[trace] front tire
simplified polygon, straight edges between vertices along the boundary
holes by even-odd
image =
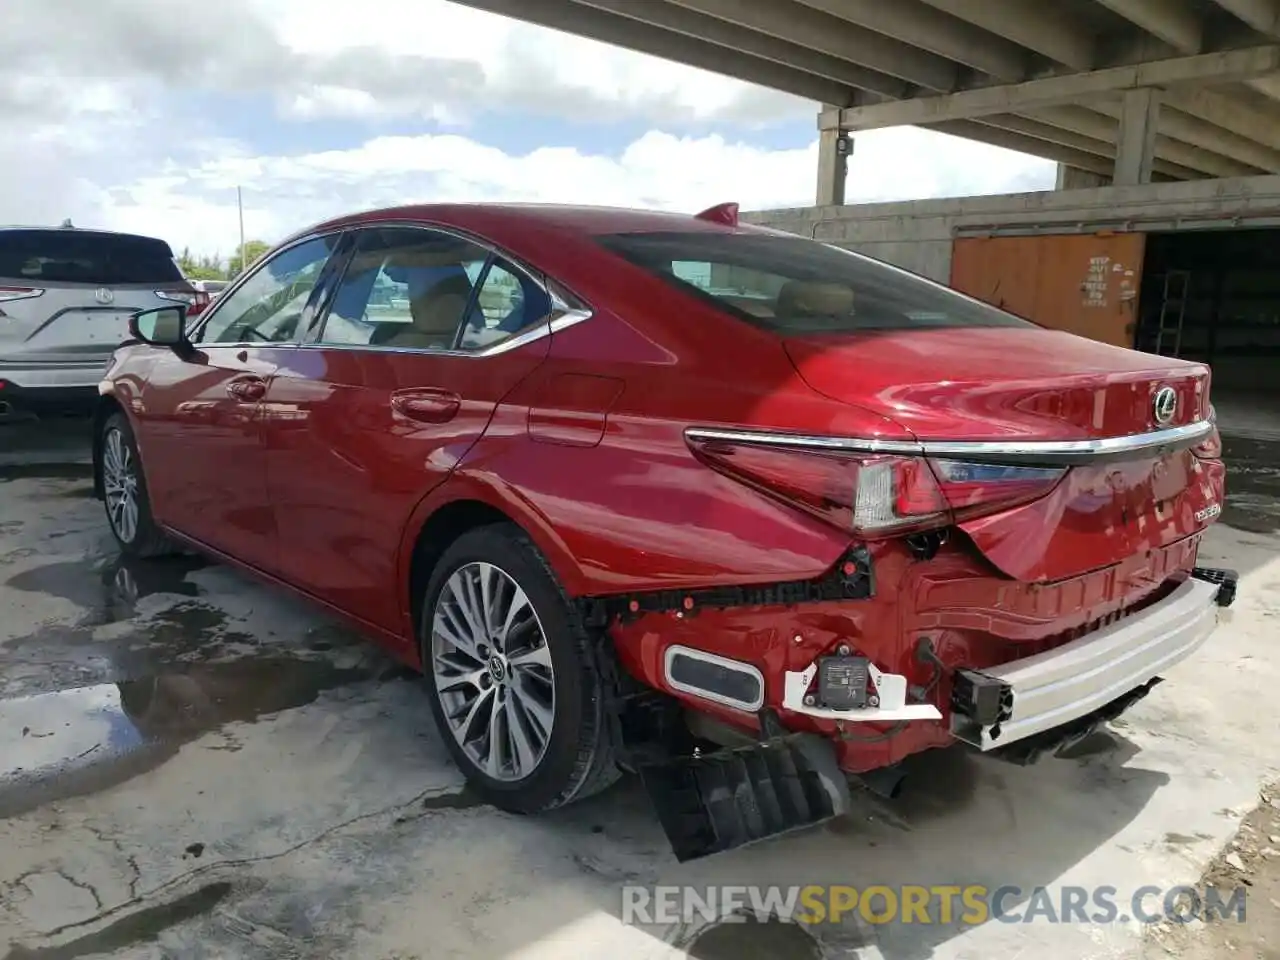
[[[432,710],[450,753],[477,794],[490,803],[514,813],[534,813],[558,807],[604,789],[619,777],[605,713],[605,689],[599,674],[592,641],[541,553],[522,530],[512,524],[498,524],[467,531],[444,552],[428,583],[419,635]]]
[[[103,499],[110,528],[123,553],[136,558],[156,557],[174,552],[173,547],[153,519],[147,487],[135,438],[129,422],[123,413],[115,413],[104,421],[101,438],[101,460]]]

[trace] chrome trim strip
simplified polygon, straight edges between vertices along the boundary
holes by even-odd
[[[763,707],[765,686],[763,674],[758,668],[751,664],[715,655],[697,649],[675,644],[668,647],[663,655],[664,679],[672,689],[712,702],[753,713]],[[674,680],[671,675],[672,662],[678,655],[715,665],[727,670],[752,677],[758,685],[758,697],[749,702],[739,700],[702,688]]]
[[[1195,445],[1213,430],[1213,422],[1206,420],[1177,427],[1128,436],[1072,441],[903,441],[864,438],[792,434],[782,432],[689,428],[684,432],[689,440],[718,441],[839,452],[951,457],[973,461],[1012,464],[1056,466],[1124,460],[1142,454],[1173,451]]]
[[[298,344],[288,343],[279,345],[299,349],[315,349],[370,352],[375,353],[410,354],[435,357],[485,358],[504,353],[537,341],[591,317],[591,311],[575,310],[565,307],[562,313],[549,322],[543,321],[514,336],[479,350],[431,349],[358,344],[312,342]]]

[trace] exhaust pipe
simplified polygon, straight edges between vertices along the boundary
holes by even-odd
[[[872,793],[885,799],[894,800],[900,796],[903,783],[907,775],[898,764],[865,772],[857,775],[858,780]]]

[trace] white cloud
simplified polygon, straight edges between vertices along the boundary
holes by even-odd
[[[816,105],[741,82],[436,0],[382,0],[366,5],[327,0],[100,0],[79,4],[72,24],[63,7],[40,0],[4,0],[6,30],[0,32],[0,114],[6,117],[6,136],[0,143],[0,222],[57,222],[70,215],[77,223],[152,233],[202,252],[229,251],[237,240],[235,186],[245,186],[247,232],[268,241],[329,215],[358,208],[420,201],[501,199],[622,204],[690,210],[731,198],[750,208],[804,205],[812,200],[817,148],[769,149],[752,141],[759,126],[781,119],[812,120]],[[1020,155],[910,128],[861,135],[850,170],[849,199],[893,199],[1051,186],[1052,165]],[[333,119],[377,121],[384,132],[427,117],[455,131],[450,135],[376,136],[352,148],[272,155],[252,144],[230,141],[207,117],[172,106],[194,92],[237,95],[262,106],[262,118],[297,126]],[[552,146],[516,156],[486,144],[485,114],[497,111],[536,118],[553,115],[580,123],[623,119],[650,131],[612,155]],[[683,136],[690,123],[712,120],[734,127],[737,136]]]
[[[143,178],[126,188],[132,204],[107,203],[103,215],[121,228],[166,234],[175,245],[228,252],[236,242],[235,186],[245,184],[246,232],[268,242],[325,217],[357,209],[414,203],[499,200],[640,206],[693,212],[724,200],[736,200],[749,210],[811,204],[817,160],[817,142],[801,149],[771,150],[714,136],[689,138],[651,130],[615,156],[587,154],[573,148],[542,148],[518,157],[458,135],[375,138],[355,149],[300,155],[211,159],[177,176]],[[1053,164],[911,127],[861,134],[849,171],[849,200],[889,200],[1052,187]]]

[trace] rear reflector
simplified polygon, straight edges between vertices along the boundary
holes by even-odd
[[[691,648],[675,645],[667,649],[664,660],[666,679],[673,690],[690,694],[709,701],[751,712],[761,709],[764,699],[764,685],[762,673],[753,665],[721,657]]]
[[[898,535],[941,526],[1019,505],[1047,494],[1064,476],[1067,468],[1042,468],[966,462],[962,460],[818,451],[691,437],[690,446],[703,462],[715,470],[842,527],[867,537]]]

